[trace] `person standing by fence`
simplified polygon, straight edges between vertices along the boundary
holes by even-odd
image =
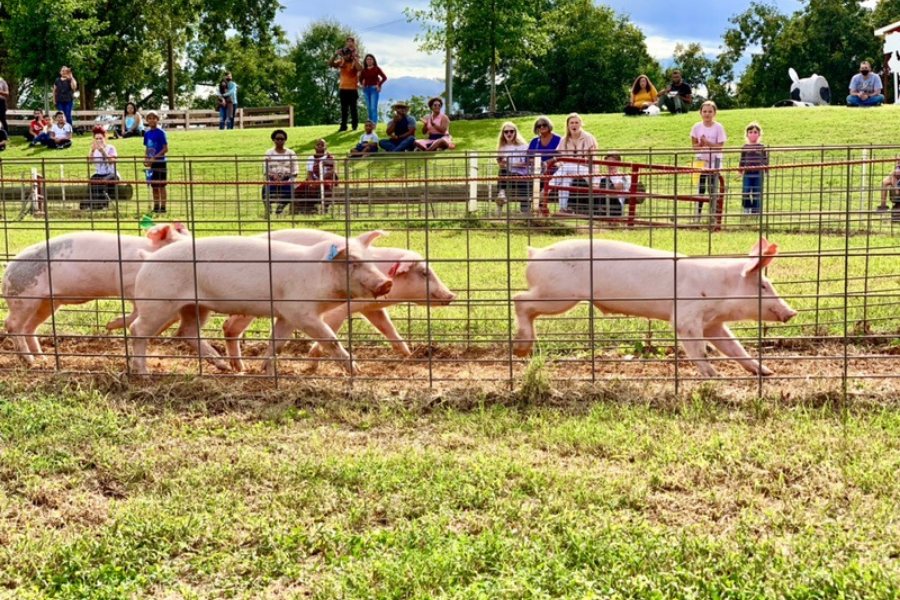
[[[347,45],[336,53],[329,63],[330,67],[340,70],[339,96],[341,105],[341,122],[339,132],[347,132],[348,118],[350,114],[353,132],[358,129],[358,96],[359,74],[363,70],[354,46]],[[352,38],[348,38],[348,43]]]
[[[727,141],[727,137],[723,126],[715,120],[717,113],[717,105],[712,100],[707,100],[701,106],[700,110],[702,121],[695,124],[692,128],[690,134],[692,147],[696,152],[695,159],[698,166],[702,171],[699,178],[698,191],[699,196],[709,195],[709,211],[711,215],[718,212],[718,203],[719,199],[718,186],[723,157],[722,149]],[[697,215],[702,214],[703,202],[697,202]]]
[[[149,128],[145,133],[143,141],[146,151],[144,164],[148,171],[147,181],[151,187],[154,201],[153,212],[157,214],[166,214],[167,192],[166,188],[167,174],[167,160],[166,156],[169,150],[166,136],[164,131],[158,127],[160,120],[159,114],[152,109],[146,113],[146,121]]]
[[[9,135],[9,129],[7,121],[7,115],[9,92],[9,87],[7,82],[0,76],[0,125],[5,132]]]
[[[225,124],[229,130],[234,129],[235,116],[237,112],[238,104],[238,86],[233,80],[231,72],[226,72],[224,80],[225,87],[221,93],[225,102],[227,119],[227,123],[223,122],[221,118],[221,106],[220,109],[220,129],[223,129]]]
[[[64,114],[66,122],[70,125],[73,125],[72,112],[74,105],[74,94],[78,88],[78,84],[69,67],[63,66],[60,70],[60,77],[56,79],[53,89],[53,100],[58,110]]]
[[[364,98],[367,106],[368,120],[373,122],[376,126],[379,121],[378,114],[378,106],[379,96],[383,84],[387,81],[387,77],[378,65],[374,55],[368,53],[364,59],[363,68],[359,76],[359,81],[363,89]]]
[[[764,180],[764,173],[760,168],[768,165],[768,155],[764,145],[760,140],[762,133],[761,127],[755,122],[751,122],[745,129],[745,136],[747,143],[742,147],[739,166],[743,182],[742,189],[742,198],[743,214],[757,214],[761,212]]]

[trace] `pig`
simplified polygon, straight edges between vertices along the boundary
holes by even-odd
[[[84,303],[100,298],[121,297],[132,303],[134,295],[134,281],[140,266],[142,252],[150,253],[178,241],[190,238],[191,234],[183,224],[177,223],[157,225],[149,229],[144,237],[101,232],[82,232],[63,235],[33,244],[19,253],[9,264],[2,278],[2,293],[8,305],[9,312],[5,324],[7,332],[13,337],[16,351],[26,364],[31,366],[42,350],[35,331],[62,305]],[[129,321],[135,317],[133,313],[124,319],[120,318],[113,321]]]
[[[389,340],[395,351],[404,356],[411,356],[411,351],[394,326],[387,312],[388,307],[404,302],[410,302],[422,305],[445,306],[457,298],[440,279],[419,254],[406,249],[369,247],[372,242],[379,237],[388,235],[385,231],[375,230],[361,235],[356,239],[369,248],[369,255],[374,265],[393,280],[393,287],[385,297],[377,301],[367,300],[356,300],[333,309],[324,315],[324,320],[334,331],[338,331],[351,313],[359,313]],[[306,229],[284,229],[261,234],[256,237],[307,246],[324,241],[335,243],[343,242],[346,238],[329,232]],[[254,318],[243,315],[232,315],[222,327],[226,341],[226,350],[234,370],[240,372],[244,370],[239,339]],[[315,343],[309,355],[316,358],[322,355],[321,346]],[[317,363],[313,363],[312,371],[316,369]]]
[[[391,292],[392,281],[367,261],[367,249],[357,240],[326,241],[309,247],[259,239],[224,236],[200,239],[191,244],[174,244],[146,258],[135,280],[135,309],[138,316],[129,327],[133,337],[133,371],[138,374],[147,374],[146,354],[149,337],[157,336],[176,321],[182,320],[177,334],[224,371],[228,366],[200,334],[211,312],[274,318],[273,339],[267,355],[266,372],[274,375],[274,358],[296,328],[320,342],[328,353],[340,361],[343,368],[351,374],[358,373],[358,369],[331,329],[322,319],[322,314],[355,298],[376,298]]]
[[[616,241],[600,240],[568,240],[540,249],[529,248],[526,274],[529,290],[514,297],[517,326],[513,349],[517,356],[529,356],[535,339],[534,321],[538,316],[564,313],[582,301],[589,301],[602,312],[669,321],[675,329],[688,356],[706,378],[718,375],[705,356],[706,340],[753,374],[772,375],[773,371],[751,358],[724,323],[745,320],[787,322],[797,314],[776,292],[772,284],[761,272],[775,257],[779,248],[762,237],[746,258],[714,258],[690,257]]]

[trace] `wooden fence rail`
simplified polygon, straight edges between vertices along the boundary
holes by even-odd
[[[279,126],[284,127],[292,127],[294,118],[294,106],[276,106],[274,107],[239,107],[235,116],[235,128],[242,129],[246,128]],[[219,127],[219,115],[217,110],[209,109],[200,109],[196,110],[157,110],[161,115],[165,129],[182,129],[215,128]],[[74,110],[72,113],[74,128],[90,128],[99,123],[121,125],[123,112],[119,110]],[[7,120],[10,128],[26,128],[32,119],[33,111],[16,109],[7,111]],[[51,117],[56,112],[51,110]]]

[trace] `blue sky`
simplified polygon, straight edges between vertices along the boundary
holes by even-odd
[[[291,39],[300,35],[310,22],[326,17],[334,18],[356,30],[368,51],[373,53],[390,77],[410,76],[415,77],[443,78],[443,57],[419,52],[414,38],[420,29],[417,23],[408,24],[403,14],[404,7],[423,8],[428,5],[428,0],[346,0],[342,2],[323,2],[319,0],[281,0],[285,8],[279,20]],[[731,16],[741,13],[749,7],[750,0],[691,0],[687,2],[667,0],[609,0],[603,3],[626,16],[644,32],[651,55],[660,60],[671,58],[676,43],[700,42],[707,52],[715,53]],[[799,0],[771,0],[783,13],[790,14],[803,7]]]

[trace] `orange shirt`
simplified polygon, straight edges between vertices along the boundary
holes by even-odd
[[[358,86],[358,77],[359,71],[353,61],[349,62],[342,62],[340,69],[340,83],[339,88],[342,90],[356,90]]]

